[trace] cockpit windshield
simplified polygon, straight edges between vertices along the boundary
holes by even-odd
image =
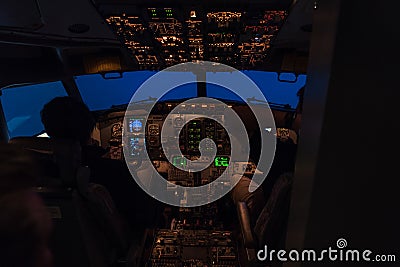
[[[45,103],[58,96],[63,96],[67,95],[66,91],[61,81],[47,83],[23,85],[3,89],[1,98],[5,115],[7,122],[10,137],[21,136],[31,136],[39,133],[44,129],[40,120],[40,111]],[[106,110],[115,106],[128,104],[133,95],[143,82],[158,72],[154,71],[133,71],[122,73],[122,77],[118,78],[108,79],[99,74],[84,75],[75,77],[75,81],[79,90],[83,100],[91,111]],[[279,81],[277,72],[255,71],[242,71],[259,87],[270,104],[285,105],[290,108],[295,108],[298,102],[297,91],[306,83],[306,75],[299,75],[295,81],[289,82]],[[197,96],[197,87],[196,83],[190,83],[178,87],[164,95],[160,100],[176,100],[192,98]],[[244,101],[236,95],[228,90],[217,85],[207,83],[206,88],[208,97],[231,101]],[[195,75],[189,72],[177,72],[168,74],[168,78],[175,79],[196,79]],[[224,80],[230,78],[231,73],[220,72],[216,73],[207,72],[206,77],[207,81],[212,75],[213,80],[218,79]]]
[[[101,74],[79,76],[74,77],[84,101],[92,111],[109,109],[114,106],[127,104],[139,86],[149,78],[158,72],[154,71],[136,71],[134,72],[127,72],[123,73],[122,78],[110,79],[104,79]],[[243,71],[243,73],[253,80],[261,90],[268,101],[273,104],[286,105],[291,108],[295,108],[298,101],[297,92],[305,83],[306,79],[306,75],[299,75],[296,81],[292,82],[284,82],[278,80],[278,75],[276,72],[254,71]],[[176,100],[195,97],[197,96],[197,88],[195,83],[184,85],[174,89],[160,100]],[[242,101],[238,96],[224,88],[219,86],[207,83],[207,96],[209,97],[234,101]],[[206,79],[213,75],[213,79],[230,79],[231,73],[213,73],[207,72]],[[195,79],[194,74],[186,72],[168,74],[168,78],[178,79],[184,76],[194,76],[192,77],[186,77]]]

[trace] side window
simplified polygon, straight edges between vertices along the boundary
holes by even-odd
[[[6,88],[2,90],[1,100],[6,120],[10,138],[18,136],[33,136],[43,131],[43,126],[40,117],[40,112],[45,104],[55,97],[60,96],[66,96],[67,94],[60,80],[56,82],[19,86],[18,87]]]

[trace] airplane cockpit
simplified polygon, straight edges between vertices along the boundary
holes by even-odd
[[[312,14],[311,0],[295,6],[293,1],[215,1],[211,2],[157,1],[74,1],[54,3],[26,0],[22,9],[10,1],[0,4],[5,16],[0,20],[1,48],[3,58],[1,92],[2,121],[6,124],[1,136],[12,144],[30,152],[38,163],[41,177],[35,186],[51,216],[54,227],[50,247],[56,266],[248,266],[255,258],[254,252],[259,243],[246,235],[252,235],[258,216],[271,212],[272,202],[283,201],[274,209],[277,222],[270,223],[273,235],[258,230],[260,241],[270,237],[277,246],[284,243],[284,230],[288,214],[287,203],[300,125],[299,99],[306,80],[306,63],[308,51],[310,17],[300,15],[302,9]],[[90,138],[90,146],[99,152],[96,159],[86,160],[88,144],[78,144],[72,140],[56,138],[44,128],[44,106],[53,99],[58,99],[60,107],[64,97],[71,97],[85,104],[96,123]],[[65,103],[64,112],[55,113],[55,120],[66,132],[72,112]],[[298,30],[296,44],[292,43],[290,20],[301,19],[304,27]],[[77,118],[86,114],[77,114],[73,131],[81,132],[84,127]],[[259,155],[268,147],[267,160]],[[267,221],[261,218],[257,225],[262,226]]]
[[[20,180],[40,198],[52,225],[47,243],[52,258],[50,266],[106,267],[129,266],[158,267],[204,267],[291,266],[268,252],[309,244],[313,241],[325,244],[314,222],[329,218],[330,213],[311,204],[311,195],[327,200],[330,189],[340,185],[318,183],[314,180],[330,161],[322,158],[340,158],[331,142],[321,143],[331,137],[342,138],[341,127],[333,117],[329,120],[322,119],[348,107],[330,103],[328,97],[341,99],[345,93],[328,94],[328,88],[340,83],[341,66],[334,58],[333,46],[341,44],[334,34],[348,31],[337,21],[348,13],[339,14],[339,5],[310,0],[223,0],[205,1],[81,0],[59,1],[33,0],[9,1],[0,2],[0,140],[28,157],[35,165],[34,171],[21,166],[20,172],[30,172],[35,181]],[[14,153],[2,152],[0,172],[12,165],[7,163]],[[8,266],[26,266],[10,256]],[[309,103],[303,115],[303,101],[308,96]],[[334,230],[329,230],[329,238],[338,238]],[[332,25],[332,31],[325,31],[321,25]],[[0,211],[2,207],[3,190],[0,185]],[[340,76],[336,81],[325,73]],[[334,175],[335,171],[326,171],[325,176]],[[0,238],[4,227],[0,219]],[[32,266],[49,266],[31,262]],[[304,233],[311,233],[308,240]]]

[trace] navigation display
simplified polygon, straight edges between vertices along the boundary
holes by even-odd
[[[144,131],[144,125],[143,119],[134,118],[130,118],[129,120],[128,118],[128,132],[133,133],[143,133]]]

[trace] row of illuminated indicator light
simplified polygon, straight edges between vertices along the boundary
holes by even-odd
[[[241,17],[241,13],[235,12],[227,12],[223,11],[225,12],[212,12],[207,14],[207,17],[211,18],[215,18],[225,20],[229,20],[233,18],[237,19]],[[157,17],[160,12],[162,12],[160,9],[152,8],[148,8],[151,17]],[[170,8],[164,8],[163,10],[164,15],[167,17],[173,17],[173,10]],[[189,16],[190,14],[190,18],[196,18],[197,16],[196,12],[195,10],[191,10]]]
[[[129,132],[132,133],[138,133],[143,132],[143,119],[132,119],[134,120],[129,120],[128,126],[129,128]],[[190,128],[187,130],[191,133],[194,132],[198,133],[202,130],[199,128],[196,129]],[[196,126],[196,122],[192,122],[191,124]],[[200,135],[197,135],[197,137],[200,137]],[[209,129],[208,129],[209,131],[211,130]],[[193,137],[192,134],[191,137]]]
[[[130,134],[131,133],[136,133],[143,132],[143,120],[145,119],[130,119],[128,124]],[[198,132],[198,129],[194,129],[193,128],[189,129],[189,132],[194,132],[192,131]],[[272,128],[266,128],[264,129],[268,132],[271,132],[272,130]],[[196,124],[196,122],[192,122],[191,124]],[[280,129],[286,129],[284,128],[277,128]]]
[[[128,123],[128,128],[130,133],[136,133],[143,132],[143,120],[145,119],[130,119]],[[195,129],[191,128],[190,127],[189,132],[198,132],[202,129]],[[194,122],[191,122],[192,125],[196,125],[198,123]]]

